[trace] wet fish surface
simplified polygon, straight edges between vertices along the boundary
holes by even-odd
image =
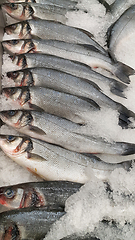
[[[70,3],[69,7],[67,4],[66,4],[62,6],[52,5],[50,3],[48,4],[27,3],[22,3],[18,4],[12,3],[7,3],[9,4],[4,4],[2,5],[2,9],[10,16],[16,19],[21,21],[22,20],[37,19],[50,20],[63,23],[64,24],[66,24],[68,18],[66,16],[67,13],[70,12],[77,11],[77,8],[75,8],[75,4],[74,3],[72,8]]]
[[[55,204],[56,205],[64,208],[65,207],[65,203],[68,197],[75,193],[79,190],[82,185],[83,184],[65,181],[45,181],[43,182],[33,182],[20,184],[9,186],[1,187],[0,190],[0,204],[1,204],[11,209],[20,208],[33,207],[31,206],[37,207],[46,206]]]
[[[67,26],[63,24],[57,22],[44,20],[38,20],[40,19],[36,20],[29,20],[6,26],[4,30],[6,34],[10,36],[10,39],[27,39],[35,37],[39,39],[53,39],[66,42],[77,43],[87,44],[91,43],[91,40],[92,34],[82,29],[78,29],[73,27]]]
[[[100,50],[95,47],[96,45],[95,43],[91,45],[83,44],[67,43],[67,42],[52,40],[33,40],[31,41],[27,41],[26,44],[23,40],[21,45],[19,41],[19,45],[15,40],[15,43],[10,41],[9,44],[7,42],[3,43],[6,47],[17,52],[17,45],[18,47],[18,53],[26,53],[31,50],[35,52],[53,55],[70,60],[75,61],[77,61],[87,65],[93,68],[102,68],[110,72],[120,79],[123,82],[128,83],[130,82],[129,75],[133,75],[135,72],[135,70],[124,64],[120,62],[116,62],[112,61],[110,57],[106,55],[101,53]],[[16,48],[13,48],[15,44]]]
[[[50,144],[37,140],[32,139],[25,137],[16,137],[11,135],[7,136],[1,135],[0,138],[0,146],[7,156],[17,163],[23,167],[27,168],[31,172],[35,173],[41,177],[46,180],[53,181],[69,181],[82,183],[86,183],[90,179],[92,174],[98,178],[103,180],[107,180],[111,172],[116,168],[121,167],[126,167],[122,164],[111,164],[105,163],[95,156],[91,154],[87,155],[74,152],[68,150],[55,145]],[[132,145],[134,144],[118,143],[114,145],[114,149],[116,148],[120,150],[120,145],[123,149],[121,150],[126,154],[131,153],[131,147],[135,147]],[[90,173],[87,169],[91,169]]]
[[[68,0],[8,0],[5,2],[16,3],[20,3],[24,2],[27,3],[31,3],[35,2],[33,3],[46,4],[50,4],[63,7],[64,6],[73,6],[78,3],[80,2],[78,0],[74,1],[70,0],[66,1]]]
[[[85,122],[85,117],[89,114],[94,111],[98,111],[101,109],[100,108],[97,103],[90,99],[82,97],[79,97],[50,89],[49,88],[37,87],[26,87],[22,88],[6,88],[2,90],[1,100],[2,106],[3,108],[5,100],[4,96],[7,98],[6,103],[12,104],[13,110],[18,108],[22,109],[33,110],[41,110],[54,115],[65,118],[74,122],[81,123],[81,124]],[[43,96],[40,99],[39,96]]]
[[[79,62],[77,62],[65,59],[55,56],[44,54],[40,54],[32,53],[34,54],[26,53],[28,54],[24,54],[17,56],[11,57],[11,59],[12,63],[20,67],[20,69],[33,68],[38,68],[38,67],[42,68],[47,67],[45,68],[50,68],[65,72],[75,76],[78,77],[84,78],[96,83],[97,84],[103,88],[102,90],[106,93],[106,89],[109,88],[109,91],[114,94],[121,97],[125,97],[125,93],[123,92],[127,89],[127,85],[112,78],[109,78],[94,71],[88,66]],[[17,83],[18,79],[20,82],[20,75],[22,75],[22,73],[13,71],[14,72],[8,73],[7,72],[7,76],[15,81],[16,85],[14,86],[18,86]],[[31,71],[34,69],[27,69],[24,73],[24,79],[27,74],[25,75],[27,71]],[[20,86],[25,86],[26,80],[24,84],[23,80],[20,84]],[[28,82],[26,85],[29,86]],[[32,76],[32,72],[30,73]],[[30,85],[32,84],[31,82]]]
[[[131,34],[134,28],[135,20],[135,5],[134,5],[131,7],[123,13],[121,17],[109,28],[107,33],[108,37],[108,45],[110,52],[113,57],[115,57],[115,52],[116,46],[122,42],[122,40],[123,38],[124,40],[127,35],[127,40],[128,42],[128,38],[129,34]]]
[[[0,239],[5,239],[3,240],[10,239],[25,239],[29,240],[33,239],[34,240],[43,238],[50,228],[53,223],[65,214],[66,213],[62,211],[60,207],[54,206],[50,206],[48,207],[42,207],[38,208],[30,207],[31,208],[18,209],[0,213]]]

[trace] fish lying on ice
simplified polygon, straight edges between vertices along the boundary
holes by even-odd
[[[6,240],[6,239],[10,240],[16,239],[21,240],[25,239],[30,240],[34,239],[32,240],[42,239],[46,234],[49,230],[51,226],[54,222],[62,217],[65,213],[59,207],[55,206],[50,206],[46,207],[42,207],[38,208],[31,207],[29,208],[17,209],[1,213],[0,214],[0,239]]]
[[[123,39],[125,40],[127,37],[127,45],[128,43],[128,38],[132,33],[134,31],[135,19],[135,5],[134,5],[131,7],[126,11],[123,14],[108,30],[107,34],[108,36],[108,41],[107,39],[109,50],[110,50],[110,54],[114,57],[115,57],[115,51],[116,47],[120,45],[121,44]]]
[[[65,206],[65,202],[69,196],[70,196],[78,191],[82,185],[83,184],[65,181],[45,181],[43,182],[32,182],[20,184],[9,186],[5,186],[0,188],[0,204],[1,204],[11,209],[20,208],[32,207],[33,206],[38,207],[56,204],[56,205],[64,208]]]
[[[63,7],[64,6],[70,6],[68,7],[72,6],[72,7],[76,5],[76,4],[80,2],[79,0],[74,0],[76,1],[72,0],[67,0],[69,1],[65,0],[8,0],[5,2],[9,1],[7,2],[14,3],[20,3],[24,2],[27,3],[31,3],[35,2],[33,3],[46,4],[50,4]]]
[[[21,53],[26,53],[30,51],[47,54],[54,55],[63,58],[68,59],[73,61],[77,61],[85,64],[93,68],[102,68],[110,72],[120,79],[123,82],[128,83],[130,82],[129,75],[134,75],[135,71],[134,69],[120,62],[115,61],[115,62],[107,55],[100,53],[102,52],[98,49],[97,49],[95,44],[88,45],[86,44],[81,44],[69,43],[61,41],[53,40],[21,40],[16,41],[12,40],[14,41],[9,41],[3,42],[3,46],[9,49],[10,49],[11,52],[20,54]]]
[[[57,180],[77,182],[82,183],[86,183],[91,177],[94,173],[94,176],[104,181],[108,179],[112,171],[119,167],[125,169],[125,165],[121,164],[108,164],[101,161],[95,156],[91,154],[88,156],[67,150],[58,146],[54,145],[34,139],[35,140],[25,137],[20,137],[0,135],[0,146],[7,156],[20,165],[25,168],[34,173],[35,173],[41,177],[46,180],[53,181],[57,181]],[[114,146],[115,151],[116,147],[119,152],[122,150],[126,154],[128,154],[134,144],[120,143],[115,143]]]
[[[68,19],[66,14],[69,12],[77,11],[77,8],[75,8],[76,3],[75,5],[74,3],[72,8],[71,3],[69,6],[65,4],[65,7],[63,1],[63,6],[60,6],[48,4],[27,3],[23,3],[19,4],[11,3],[3,4],[2,6],[2,10],[4,10],[7,14],[16,19],[22,21],[20,20],[39,19],[50,20],[63,23],[64,24],[66,24],[67,20]]]
[[[79,126],[79,125],[65,119],[60,118],[56,116],[48,114],[44,112],[31,111],[15,111],[11,110],[13,111],[8,111],[0,112],[0,116],[3,122],[13,127],[20,132],[34,138],[51,143],[56,144],[70,150],[82,153],[102,153],[115,154],[126,155],[135,153],[135,145],[129,143],[114,142],[110,143],[100,138],[94,138],[89,131],[86,136],[83,132],[83,126]]]
[[[48,113],[56,115],[67,119],[77,123],[84,124],[85,121],[87,116],[89,117],[90,114],[96,111],[99,111],[100,109],[99,105],[92,100],[88,98],[80,97],[74,96],[76,95],[67,94],[62,92],[56,91],[52,89],[40,87],[24,87],[20,88],[4,88],[2,89],[1,100],[1,104],[2,108],[5,108],[2,110],[7,110],[5,105],[9,104],[13,107],[9,108],[14,110],[17,109],[38,110],[43,111],[43,110]],[[40,99],[39,96],[43,96]]]
[[[38,38],[39,39],[53,39],[61,41],[69,42],[74,43],[91,44],[92,40],[91,41],[92,34],[82,29],[80,29],[68,26],[65,25],[57,22],[44,20],[26,20],[28,21],[23,21],[18,23],[6,26],[4,30],[5,32],[6,33],[3,38],[4,41],[7,33],[8,36],[9,34],[8,39],[18,39],[28,39],[34,37]]]
[[[2,88],[1,100],[2,110],[8,110],[9,106],[11,110],[23,109],[32,110],[43,110],[48,113],[64,118],[77,123],[84,124],[89,121],[90,121],[92,114],[98,112],[100,109],[100,105],[93,100],[93,99],[82,96],[77,96],[73,95],[47,88],[39,87],[20,87],[16,88]],[[135,114],[129,110],[121,104],[117,103],[112,100],[108,98],[112,104],[113,109],[117,110],[119,114],[118,117],[118,124],[123,128],[134,128],[134,124]],[[100,94],[100,93],[95,96],[96,99]],[[40,95],[43,98],[39,98]],[[104,94],[103,96],[107,98]]]
[[[68,73],[77,77],[84,78],[89,80],[92,82],[94,82],[100,86],[101,86],[102,90],[106,93],[107,90],[116,95],[122,97],[126,97],[125,92],[123,92],[127,89],[127,85],[112,78],[109,78],[94,71],[88,66],[79,62],[76,62],[62,58],[60,58],[56,56],[44,54],[33,54],[28,53],[26,54],[20,55],[9,58],[8,61],[12,61],[11,63],[16,65],[20,67],[21,69],[30,68],[35,68],[33,69],[26,69],[23,73],[18,71],[17,72],[13,72],[7,73],[7,76],[15,81],[15,86],[18,86],[18,81],[21,87],[22,86],[32,86],[32,85],[31,81],[29,85],[28,81],[26,84],[26,77],[31,78],[33,75],[33,71],[36,71],[36,68],[40,67],[43,68],[43,67],[55,69],[61,71]],[[5,79],[4,78],[3,81],[3,85],[5,81]]]

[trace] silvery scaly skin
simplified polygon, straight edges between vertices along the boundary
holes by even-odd
[[[97,153],[120,154],[128,154],[128,149],[132,148],[134,154],[135,151],[135,145],[126,143],[110,143],[100,138],[94,138],[91,133],[87,131],[87,137],[83,132],[83,125],[82,127],[65,119],[59,118],[59,117],[42,112],[30,111],[32,112],[26,111],[6,111],[4,112],[0,112],[0,116],[3,122],[15,128],[20,132],[34,138],[51,143],[56,144],[69,150],[78,152],[83,153]]]
[[[7,136],[1,135],[0,138],[0,146],[7,156],[17,163],[23,167],[27,168],[31,172],[35,173],[44,179],[50,181],[58,181],[62,180],[65,181],[69,181],[81,183],[86,183],[91,178],[91,174],[100,179],[104,181],[108,179],[112,171],[119,167],[126,167],[121,164],[107,164],[103,162],[98,158],[90,154],[89,157],[85,155],[70,151],[55,145],[50,144],[37,140],[32,140],[26,137],[16,137],[11,135]],[[119,146],[123,147],[123,153],[124,151],[124,145],[127,153],[128,144],[124,143],[117,143],[113,146],[120,150]]]
[[[69,12],[75,11],[78,9],[66,7],[62,6],[57,6],[49,4],[40,4],[42,5],[35,3],[23,3],[19,4],[9,3],[8,4],[4,4],[2,5],[2,9],[9,15],[17,20],[21,20],[38,19],[50,20],[63,23],[64,25],[67,21],[67,19],[66,14]]]
[[[36,38],[41,39],[53,39],[61,41],[69,42],[74,43],[87,44],[91,43],[91,40],[92,34],[84,30],[75,28],[73,27],[67,26],[63,24],[56,22],[44,20],[26,20],[28,21],[23,21],[18,23],[6,26],[4,30],[6,34],[10,36],[10,39],[30,39],[35,36]],[[4,40],[6,40],[4,34]]]
[[[65,181],[45,181],[43,182],[36,182],[26,183],[9,186],[1,187],[0,190],[0,204],[1,204],[10,209],[21,208],[31,207],[33,206],[37,207],[46,206],[54,204],[64,208],[65,206],[65,202],[69,196],[70,196],[78,191],[82,185],[83,184]]]
[[[131,34],[134,28],[135,20],[135,5],[134,5],[131,7],[126,11],[123,14],[108,30],[108,45],[111,55],[115,57],[115,53],[114,52],[118,43],[119,45],[121,41],[127,37],[127,41],[128,41],[128,37],[130,33]]]
[[[80,2],[78,0],[74,1],[70,0],[66,1],[68,0],[8,0],[5,2],[9,1],[7,2],[14,3],[23,3],[21,2],[28,3],[33,3],[46,4],[50,4],[63,7],[64,6],[74,6],[78,3]]]
[[[82,97],[79,97],[50,89],[49,88],[37,87],[23,87],[21,88],[5,88],[2,90],[1,101],[2,106],[3,110],[7,110],[6,107],[7,104],[11,105],[11,109],[17,109],[38,110],[43,111],[43,110],[48,113],[62,117],[77,123],[83,124],[85,122],[86,118],[90,116],[93,112],[101,110],[97,103],[90,99]],[[40,99],[39,96],[43,96]]]
[[[79,62],[77,62],[57,57],[57,56],[50,55],[44,54],[38,54],[34,53],[32,54],[29,53],[21,55],[17,56],[12,57],[14,58],[9,58],[9,62],[10,61],[22,69],[26,69],[27,70],[23,72],[14,72],[16,71],[7,74],[7,76],[15,81],[15,86],[33,86],[34,82],[26,82],[27,75],[29,79],[29,72],[27,73],[27,71],[29,71],[31,76],[33,71],[40,67],[43,68],[50,68],[65,72],[75,76],[87,79],[101,86],[102,90],[106,93],[107,90],[116,95],[122,97],[126,97],[124,91],[125,90],[126,90],[128,86],[114,79],[106,77],[94,71],[88,66]],[[15,44],[14,48],[16,49],[16,41]],[[32,69],[28,69],[28,70],[25,68],[34,68]],[[8,43],[10,47],[10,42],[8,42]],[[25,78],[25,81],[23,81],[23,78]],[[32,43],[32,48],[34,47]],[[13,40],[11,43],[13,44]],[[4,81],[5,83],[5,78]]]
[[[47,207],[42,207],[38,208],[30,207],[31,208],[18,209],[0,213],[0,239],[8,240],[13,239],[21,240],[25,239],[30,240],[42,239],[46,234],[49,230],[54,222],[58,220],[65,214],[60,207],[56,206],[49,206]]]
[[[71,60],[80,62],[89,66],[92,68],[102,68],[110,72],[117,77],[122,81],[128,83],[130,82],[129,75],[135,74],[135,70],[122,63],[118,62],[113,62],[110,57],[106,55],[101,53],[94,45],[94,44],[90,45],[84,44],[66,43],[68,42],[58,41],[58,38],[56,42],[56,40],[37,40],[27,41],[25,45],[24,41],[23,40],[21,49],[20,47],[21,44],[15,41],[15,44],[13,43],[13,48],[12,46],[12,42],[9,43],[9,46],[10,50],[13,49],[16,44],[18,44],[18,49],[20,49],[20,53],[24,53],[29,51],[30,48],[34,52],[36,52],[46,54],[54,55],[63,58]],[[4,45],[8,47],[8,45],[5,41]],[[16,48],[17,50],[17,45]]]

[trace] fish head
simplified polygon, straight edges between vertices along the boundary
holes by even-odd
[[[26,4],[20,3],[22,4],[14,3],[5,3],[7,4],[3,4],[2,7],[4,11],[12,17],[18,20],[25,20],[30,19],[34,12],[32,7],[29,4],[25,3]]]
[[[17,23],[10,25],[9,25],[4,28],[4,32],[11,37],[15,39],[20,39],[31,38],[31,33],[30,35],[31,29],[27,21],[22,22],[24,21]]]
[[[19,129],[23,127],[28,125],[29,124],[33,121],[32,114],[28,111],[12,110],[8,111],[4,111],[0,112],[0,117],[2,121],[8,125],[13,126],[11,127],[19,128]]]
[[[0,204],[1,204],[6,207],[11,208],[9,209],[19,208],[20,204],[20,203],[22,200],[24,192],[24,189],[20,187],[14,186],[10,186],[6,187],[1,187],[0,190]]]
[[[33,146],[32,141],[28,138],[24,137],[20,137],[11,135],[0,135],[0,145],[1,149],[5,152],[5,154],[11,158],[11,159],[13,158],[14,159],[22,156],[22,153],[27,152],[29,153],[33,148]]]
[[[19,228],[16,223],[7,220],[6,223],[3,223],[0,229],[0,239],[5,240],[14,240],[12,239],[17,240],[21,240],[20,232]]]
[[[20,67],[21,68],[26,68],[27,66],[27,61],[25,55],[21,54],[23,55],[19,55],[9,56],[12,61],[12,63]]]
[[[7,41],[3,41],[2,44],[4,48],[5,49],[14,54],[21,54],[26,53],[30,51],[34,48],[34,44],[33,44],[32,40],[9,40]]]
[[[9,72],[7,73],[7,77],[12,79],[15,83],[16,88],[18,86],[22,87],[20,86],[33,86],[34,84],[34,82],[32,74],[30,70],[22,70],[24,71],[19,71]]]
[[[12,88],[3,88],[2,91],[2,95],[6,97],[6,99],[17,104],[18,105],[22,106],[24,105],[28,102],[29,104],[30,97],[30,93],[28,88],[19,88],[13,87],[15,88],[10,87]]]

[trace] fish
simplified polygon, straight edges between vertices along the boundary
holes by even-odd
[[[77,0],[76,1],[72,0],[67,0],[69,1],[65,0],[8,0],[8,2],[13,3],[24,3],[22,2],[27,3],[31,3],[46,4],[50,4],[63,7],[64,6],[72,7],[76,5],[76,4],[80,2]]]
[[[65,207],[65,203],[68,197],[77,192],[81,188],[82,184],[78,183],[71,182],[65,181],[44,181],[42,182],[32,182],[19,184],[15,185],[0,187],[0,204],[11,209],[23,208],[32,207],[39,207],[53,205],[53,204],[59,206],[63,209]]]
[[[3,42],[4,46],[8,47],[17,53],[27,53],[31,50],[37,53],[48,54],[74,61],[77,61],[87,65],[94,69],[97,68],[101,68],[106,70],[110,72],[117,77],[123,82],[126,83],[130,83],[130,81],[129,76],[135,74],[135,70],[132,68],[120,62],[114,62],[110,57],[103,54],[93,45],[81,44],[69,43],[61,41],[53,40],[34,40],[28,41],[27,40],[26,45],[24,40],[22,40],[22,44],[21,44],[15,40],[16,41],[12,44],[11,40],[8,45],[7,42]],[[17,45],[18,47],[18,52],[17,51]],[[14,47],[15,44],[15,49]]]
[[[124,39],[125,39],[127,35],[127,42],[128,40],[128,36],[131,35],[132,32],[134,27],[135,19],[135,5],[134,5],[131,7],[123,13],[121,17],[108,29],[107,34],[107,42],[111,56],[115,58],[115,50],[117,46],[117,45],[121,44],[123,38]]]
[[[123,123],[123,116],[127,116],[125,117],[125,121],[128,116],[132,116],[135,117],[133,113],[131,114],[129,110],[128,110],[121,104],[114,101],[103,93],[102,92],[98,86],[98,85],[94,83],[89,80],[76,77],[69,74],[52,69],[40,68],[36,68],[24,71],[24,75],[22,72],[19,72],[21,76],[21,80],[19,77],[20,82],[20,86],[31,86],[44,87],[69,94],[70,94],[74,95],[78,97],[82,97],[90,99],[100,106],[100,108],[105,107],[115,110],[118,112],[118,121],[120,126],[125,127],[126,127],[125,122],[124,120],[124,126]],[[14,73],[7,73],[8,77],[14,78]],[[128,128],[129,126],[129,120],[128,123]],[[15,77],[16,75],[18,73],[15,73]],[[18,74],[17,77],[18,79]],[[121,118],[122,115],[122,120]]]
[[[15,209],[13,210],[0,213],[0,239],[6,240],[6,239],[10,240],[11,239],[21,240],[25,239],[30,240],[42,239],[46,234],[51,227],[52,224],[63,216],[64,216],[65,212],[61,210],[61,208],[57,206],[46,206],[48,207],[44,207],[36,208],[32,207],[20,209]]]
[[[85,30],[68,26],[61,23],[47,20],[39,20],[41,19],[36,20],[32,19],[32,20],[23,21],[21,22],[6,26],[4,29],[5,35],[4,33],[3,41],[4,40],[6,40],[5,34],[9,35],[10,39],[29,39],[33,38],[44,39],[53,39],[66,42],[77,43],[87,44],[91,43],[91,37],[93,37],[93,35],[89,32],[85,31]]]
[[[67,22],[67,13],[75,11],[77,11],[77,7],[76,9],[75,6],[72,8],[65,4],[65,6],[60,6],[48,4],[27,3],[21,3],[17,4],[13,3],[2,4],[2,10],[8,14],[10,16],[15,19],[20,21],[24,20],[35,19],[39,19],[50,20],[63,23],[64,24],[68,23]],[[76,4],[72,4],[74,5]]]
[[[52,89],[40,87],[26,87],[18,88],[20,87],[16,88],[4,88],[2,89],[1,100],[2,108],[9,104],[13,110],[18,109],[36,110],[43,111],[43,110],[48,113],[62,117],[77,123],[84,124],[87,116],[89,117],[90,114],[96,111],[100,111],[100,107],[97,103],[90,99],[85,97],[78,97],[74,95],[68,94],[62,92],[56,91]],[[43,96],[40,99],[39,96]],[[6,98],[6,103],[5,101]],[[2,109],[5,110],[7,109]]]
[[[56,145],[54,145],[34,139],[31,139],[27,137],[18,137],[11,135],[0,135],[0,146],[6,155],[18,164],[30,171],[30,172],[35,173],[42,178],[48,181],[70,181],[83,184],[90,180],[93,175],[99,179],[103,180],[103,181],[108,179],[112,171],[117,168],[125,168],[125,165],[121,164],[111,164],[102,162],[99,158],[94,155],[90,154],[87,157],[87,154],[82,154],[67,150]],[[119,152],[122,150],[124,155],[125,154],[131,153],[131,149],[134,144],[120,143],[113,144],[114,150],[112,149],[112,155],[116,148]],[[131,147],[128,152],[128,146]]]
[[[101,86],[102,90],[105,94],[108,94],[107,90],[111,93],[120,97],[126,98],[126,95],[124,91],[126,91],[128,86],[127,85],[112,78],[109,78],[94,71],[88,66],[79,62],[75,61],[73,61],[62,58],[56,56],[44,54],[38,54],[34,53],[32,54],[28,53],[26,54],[10,56],[9,61],[15,65],[21,69],[27,69],[22,72],[18,71],[8,72],[6,75],[6,77],[10,78],[15,81],[15,86],[18,86],[18,81],[20,85],[25,86],[25,84],[23,81],[23,77],[24,78],[26,83],[26,78],[29,73],[26,72],[29,71],[34,71],[32,70],[40,67],[41,68],[45,68],[43,67],[55,69],[60,71],[68,73],[77,77],[79,77],[84,78],[93,82],[100,86]],[[5,81],[5,79],[4,78],[3,81],[3,85]],[[32,76],[32,72],[30,72],[30,76],[31,74]],[[30,87],[32,84],[34,83],[30,83]],[[28,82],[26,85],[29,86]],[[28,69],[26,68],[31,68],[33,69]],[[8,83],[9,85],[9,80]]]
[[[54,43],[51,41],[42,40],[30,39],[15,39],[11,40],[3,41],[2,44],[5,50],[10,52],[12,55],[15,54],[21,54],[29,52],[33,52],[44,53],[43,50],[45,46],[46,48],[46,43],[47,45],[51,45]],[[89,46],[89,48],[92,50],[98,52],[98,51],[103,54],[107,56],[108,56],[108,52],[93,39],[91,38],[90,37],[88,47],[87,46],[86,44],[87,49]],[[74,50],[73,46],[71,45],[65,45],[65,47],[69,47],[71,46],[71,50],[72,52],[72,47]],[[64,45],[62,43],[59,43],[60,44]],[[58,44],[58,43],[56,42],[56,44]],[[55,41],[54,44],[55,45]],[[57,47],[57,45],[55,46]],[[60,46],[61,48],[61,45]],[[85,48],[85,45],[84,46]]]
[[[108,153],[113,154],[118,153],[123,154],[123,150],[122,148],[124,144],[118,143],[110,143],[100,138],[94,138],[91,133],[91,129],[87,131],[87,136],[82,128],[86,126],[81,126],[66,120],[53,115],[48,114],[44,112],[30,111],[15,111],[6,111],[0,112],[0,116],[3,122],[10,126],[14,127],[18,131],[31,137],[47,142],[58,145],[72,151],[83,153]],[[112,150],[113,146],[117,149]],[[131,144],[131,148],[135,146]],[[118,144],[118,150],[117,148]],[[130,148],[130,143],[129,146]]]
[[[89,234],[85,234],[81,236],[74,234],[72,235],[70,235],[59,240],[100,240],[100,239],[95,237],[91,237],[91,235]]]

